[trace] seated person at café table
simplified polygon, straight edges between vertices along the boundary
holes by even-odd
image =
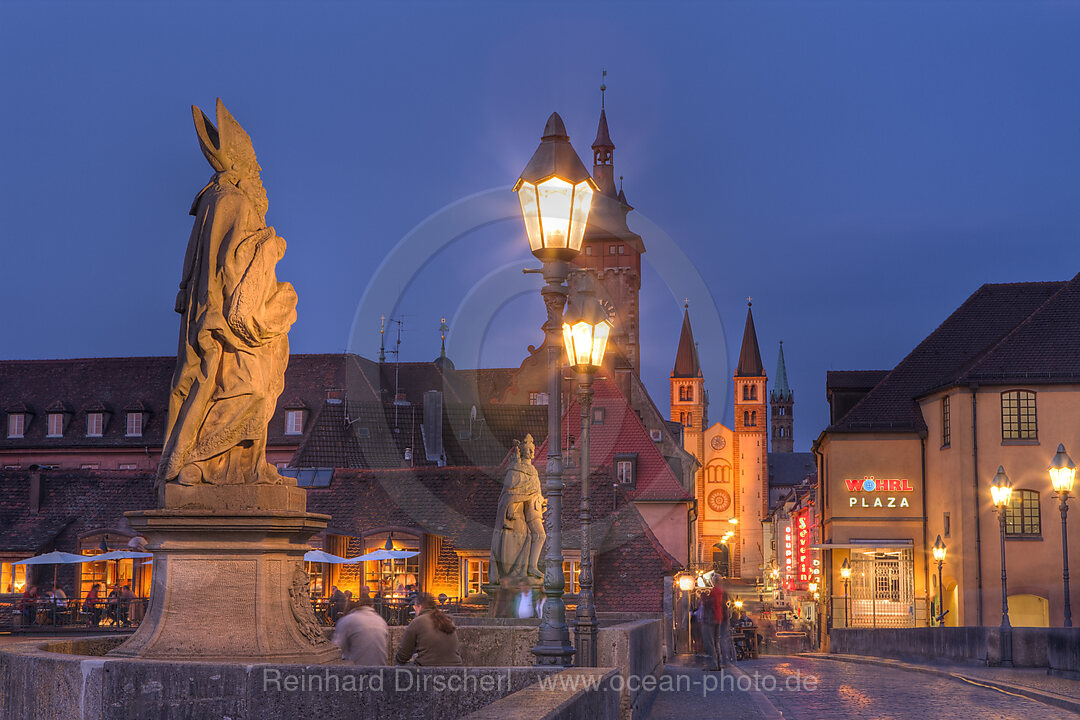
[[[402,636],[395,658],[398,664],[407,664],[416,653],[415,663],[420,666],[458,666],[463,665],[459,650],[459,641],[453,621],[439,608],[433,596],[427,592],[417,596],[414,602],[415,618],[408,626]]]

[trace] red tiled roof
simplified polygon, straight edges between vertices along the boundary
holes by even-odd
[[[592,422],[590,436],[590,464],[593,468],[602,467],[613,468],[616,454],[637,454],[636,477],[633,487],[626,490],[633,501],[689,501],[694,496],[684,488],[627,400],[610,379],[599,377],[593,383],[594,394],[593,409],[603,408],[604,423]],[[563,423],[564,444],[567,437],[580,438],[580,406],[576,398],[564,412]],[[546,457],[547,445],[546,439],[537,452],[537,458]]]

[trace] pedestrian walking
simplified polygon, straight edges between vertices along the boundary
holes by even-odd
[[[366,593],[361,595],[359,600],[349,605],[345,613],[338,619],[333,636],[333,642],[342,650],[342,659],[355,665],[368,666],[379,666],[387,664],[389,631],[387,624],[383,618],[374,610],[372,598]]]

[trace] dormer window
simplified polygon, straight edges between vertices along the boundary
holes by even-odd
[[[636,480],[636,469],[637,453],[616,453],[613,459],[613,463],[615,467],[616,480],[619,484],[628,485],[633,485]]]
[[[126,417],[126,437],[141,437],[143,434],[144,414],[140,411],[128,411]]]
[[[86,433],[87,437],[101,437],[103,434],[104,414],[101,412],[89,412],[87,415],[87,424]]]
[[[304,418],[304,410],[300,409],[286,410],[286,420],[285,435],[301,435],[303,432]]]
[[[24,438],[26,413],[8,413],[8,421],[7,438]]]
[[[52,438],[62,437],[64,428],[64,413],[56,412],[50,412],[47,416],[47,437]]]

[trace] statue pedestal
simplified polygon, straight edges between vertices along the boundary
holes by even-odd
[[[328,663],[341,657],[337,648],[326,640],[311,608],[303,559],[310,537],[324,529],[330,516],[307,513],[305,490],[287,486],[204,486],[184,487],[170,484],[164,491],[165,509],[126,513],[134,530],[147,539],[147,549],[154,553],[152,590],[147,614],[133,636],[107,655],[173,660],[305,663]]]

